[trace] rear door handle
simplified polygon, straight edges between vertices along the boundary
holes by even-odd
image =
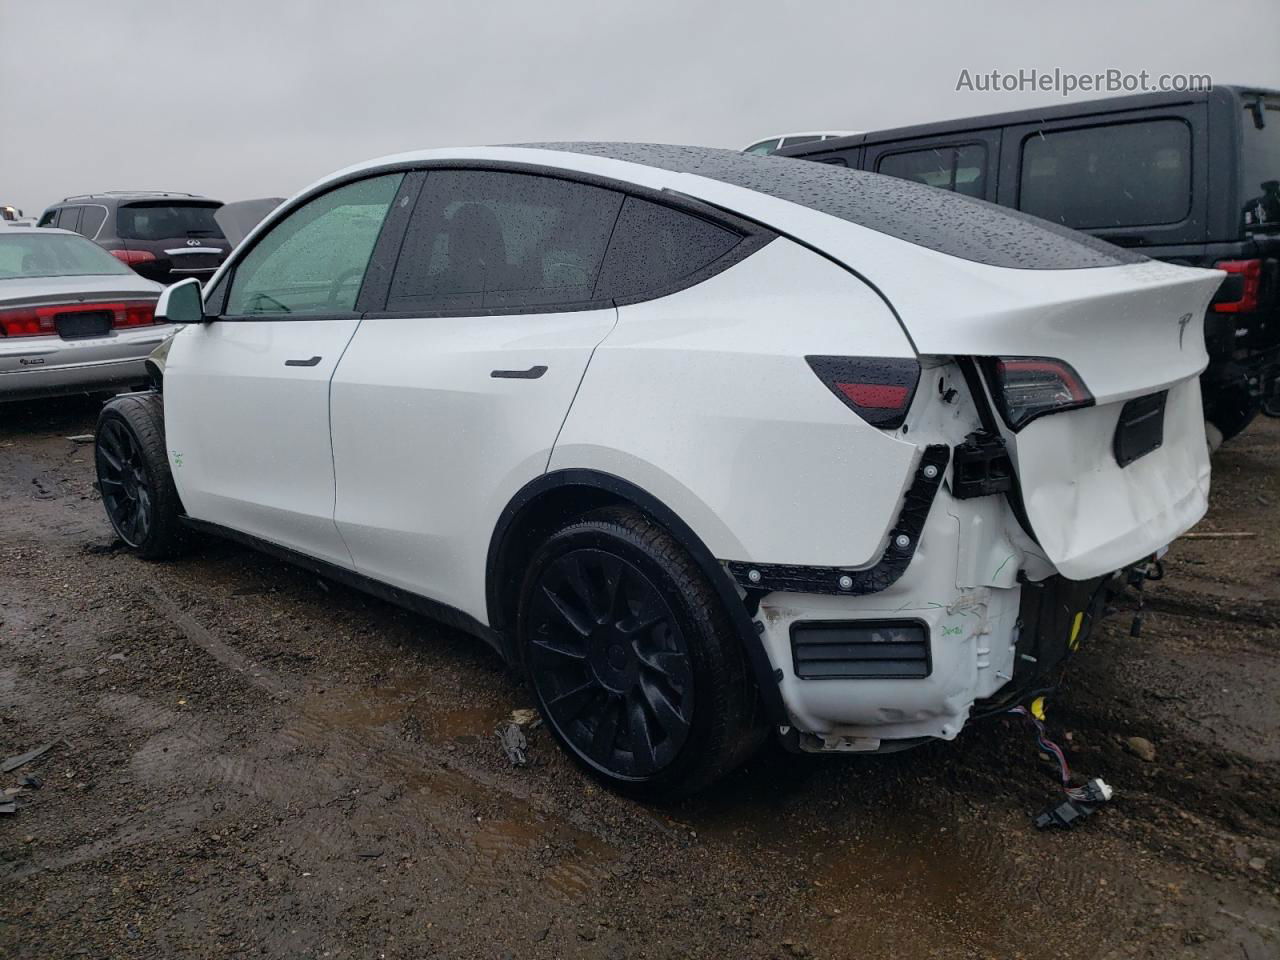
[[[535,365],[525,370],[512,370],[496,369],[491,372],[491,378],[524,379],[538,379],[547,372],[548,367],[544,365]]]
[[[313,356],[308,359],[290,359],[285,361],[285,366],[296,367],[313,367],[319,364],[322,358],[319,356]]]

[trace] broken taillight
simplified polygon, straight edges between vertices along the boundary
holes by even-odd
[[[1016,431],[1040,416],[1094,405],[1094,398],[1074,369],[1064,361],[1052,358],[1034,357],[999,357],[988,360],[988,368],[993,388],[994,398],[1008,426]]]
[[[843,403],[871,425],[883,429],[896,429],[902,426],[919,381],[920,367],[916,359],[827,356],[809,356],[805,359],[821,380]]]

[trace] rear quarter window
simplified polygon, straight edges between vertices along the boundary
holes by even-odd
[[[623,204],[596,287],[596,296],[629,299],[655,295],[671,290],[724,256],[741,241],[741,235],[700,218],[660,204],[629,196]]]
[[[1191,209],[1191,131],[1185,120],[1158,119],[1032,134],[1023,141],[1019,187],[1019,208],[1026,212],[1075,229],[1167,225],[1185,220]]]

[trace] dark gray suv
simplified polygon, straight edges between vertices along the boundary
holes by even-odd
[[[115,191],[69,197],[45,210],[38,223],[39,227],[58,227],[76,232],[94,241],[144,277],[163,283],[194,277],[203,281],[211,276],[229,253],[231,246],[212,215],[222,206],[221,202],[187,193]]]

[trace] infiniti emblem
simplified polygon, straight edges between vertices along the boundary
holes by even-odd
[[[1192,314],[1188,313],[1181,316],[1178,321],[1179,327],[1179,345],[1180,351],[1183,347],[1183,342],[1186,328],[1192,318]]]
[[[195,239],[189,239],[186,241],[186,245],[191,246],[201,246],[202,241]]]

